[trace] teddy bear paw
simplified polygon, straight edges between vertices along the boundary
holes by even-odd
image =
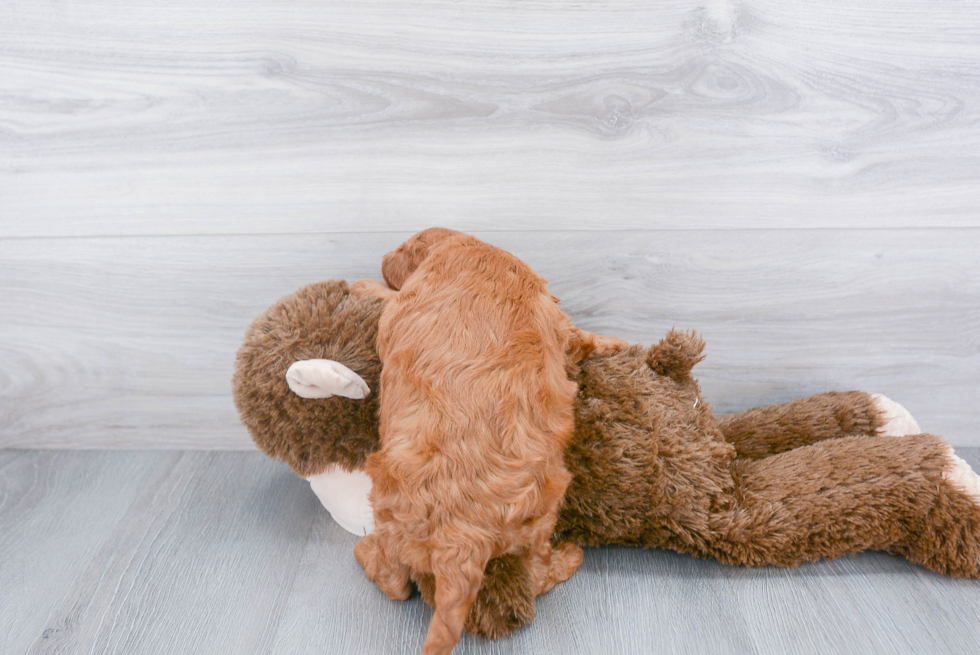
[[[878,429],[878,436],[893,436],[897,437],[922,433],[919,425],[908,411],[901,405],[881,394],[871,394],[873,403],[884,421],[883,425]]]
[[[980,507],[980,478],[967,462],[954,454],[952,448],[950,448],[947,457],[947,464],[943,472],[943,478],[955,487],[966,494]]]

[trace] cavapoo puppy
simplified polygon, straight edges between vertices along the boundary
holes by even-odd
[[[354,293],[380,295],[389,301],[380,318],[377,347],[383,366],[380,381],[380,450],[368,458],[376,532],[359,540],[354,554],[368,576],[392,599],[406,599],[411,593],[410,570],[431,573],[435,580],[435,611],[423,649],[425,655],[450,653],[459,639],[465,619],[479,589],[488,560],[505,553],[517,554],[529,569],[537,595],[569,577],[582,562],[582,550],[569,543],[551,546],[558,508],[571,477],[564,467],[563,452],[572,434],[576,363],[591,354],[610,354],[627,346],[623,341],[577,330],[563,313],[541,277],[515,256],[468,235],[438,227],[419,233],[383,259],[383,275],[395,292],[378,284],[358,283]]]

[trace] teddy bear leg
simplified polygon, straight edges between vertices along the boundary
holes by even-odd
[[[859,391],[822,393],[787,403],[752,409],[722,418],[719,423],[726,440],[735,446],[739,457],[758,459],[829,439],[851,436],[901,436],[920,433],[919,427],[909,412],[900,405],[880,394],[871,394]]]
[[[892,550],[936,572],[958,577],[980,578],[980,475],[973,471],[969,464],[957,456],[949,445],[945,443],[947,460],[942,475],[945,493],[941,494],[924,528],[915,538],[899,544]]]
[[[961,577],[980,577],[980,478],[954,454],[948,443],[935,435],[921,434],[898,439],[883,436],[847,437],[823,441],[758,460],[737,459],[735,469],[738,499],[728,511],[713,518],[713,554],[725,561],[748,565],[789,565],[871,549],[893,551],[935,571]]]

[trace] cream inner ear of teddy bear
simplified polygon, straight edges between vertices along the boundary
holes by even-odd
[[[293,392],[304,398],[327,398],[333,396],[341,396],[354,399],[363,399],[371,393],[366,382],[356,373],[342,364],[333,360],[323,359],[298,360],[290,366],[286,374],[287,384]]]
[[[370,477],[363,471],[349,472],[334,464],[323,473],[307,478],[313,491],[335,521],[343,528],[354,535],[363,536],[374,531],[373,511],[369,499],[372,483]]]

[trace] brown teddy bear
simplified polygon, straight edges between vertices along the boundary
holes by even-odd
[[[558,520],[555,538],[587,546],[610,544],[668,548],[733,564],[790,566],[868,549],[891,551],[942,574],[980,579],[980,479],[939,436],[923,434],[905,409],[884,397],[861,392],[833,392],[717,418],[702,397],[690,369],[702,359],[703,341],[693,334],[672,331],[659,343],[584,362],[579,375],[575,434],[564,458],[573,478]],[[362,471],[367,456],[379,447],[376,393],[381,366],[374,347],[383,300],[352,292],[344,280],[314,283],[279,301],[251,323],[237,357],[232,392],[242,419],[260,449],[305,477],[339,524],[358,535],[371,531],[370,480]],[[516,556],[504,555],[489,563],[480,593],[466,624],[467,632],[498,638],[531,621],[535,612],[529,577]],[[431,605],[435,587],[430,577],[415,576],[416,585]]]

